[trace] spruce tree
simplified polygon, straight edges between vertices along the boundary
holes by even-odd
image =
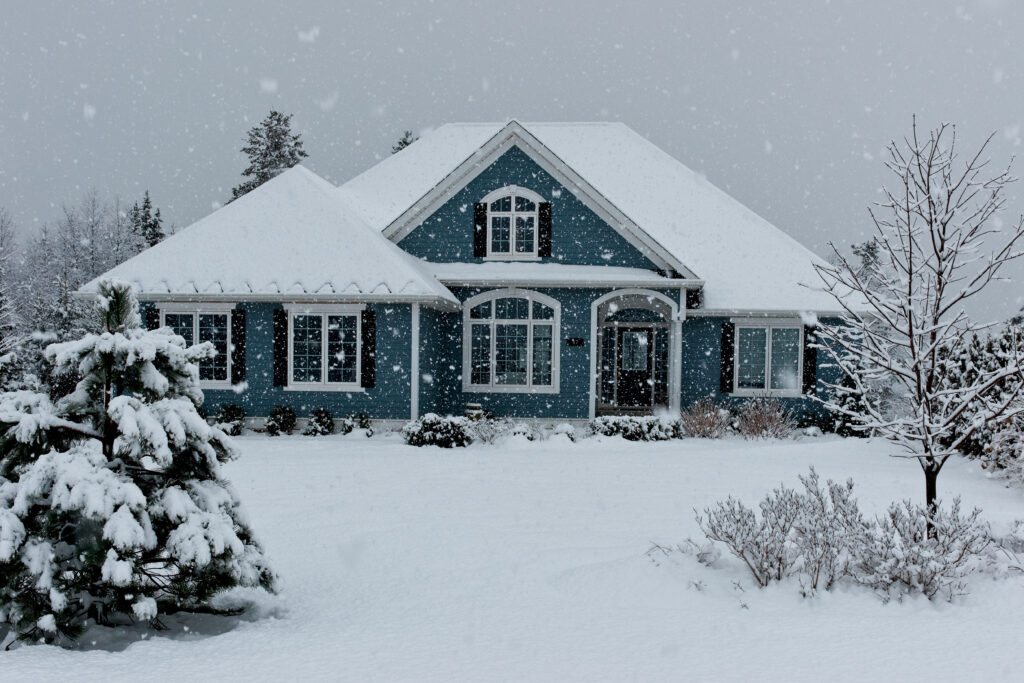
[[[417,136],[414,136],[411,130],[405,130],[399,139],[392,147],[392,154],[398,153],[419,139]]]
[[[290,123],[292,115],[287,115],[272,110],[263,121],[248,132],[247,144],[240,150],[249,157],[249,164],[242,174],[248,179],[232,190],[232,201],[244,195],[297,164],[308,155],[304,150],[300,134],[292,134]]]
[[[54,403],[46,395],[26,390],[0,394],[0,621],[23,639],[77,637],[91,618],[103,624],[128,619],[156,622],[160,614],[186,610],[209,610],[212,596],[237,585],[274,590],[275,579],[242,513],[238,499],[220,472],[220,465],[236,455],[232,442],[219,428],[211,426],[197,413],[204,399],[199,387],[197,363],[215,352],[208,343],[184,349],[182,339],[165,330],[149,331],[140,328],[138,303],[127,283],[107,282],[100,284],[96,310],[100,333],[48,347],[46,355],[58,370],[75,369],[81,377],[74,392]]]
[[[129,217],[132,231],[145,246],[150,247],[154,246],[164,239],[165,235],[163,228],[162,219],[159,208],[154,211],[148,190],[144,194],[144,198],[141,205],[136,201],[129,213]]]

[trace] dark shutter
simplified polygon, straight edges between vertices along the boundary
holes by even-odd
[[[735,325],[725,321],[722,325],[721,346],[720,393],[733,393],[734,375]]]
[[[814,327],[805,326],[804,331],[803,354],[803,376],[802,393],[806,395],[811,395],[815,394],[816,388],[817,348],[813,345],[817,342]]]
[[[285,309],[274,310],[273,337],[273,386],[287,386],[288,382],[288,313]]]
[[[160,313],[159,309],[152,305],[147,307],[145,313],[145,326],[147,330],[154,330],[160,328]]]
[[[685,303],[688,310],[698,309],[701,307],[702,293],[702,289],[687,289]]]
[[[241,309],[231,311],[231,340],[232,344],[231,355],[231,384],[237,385],[245,381],[246,375],[246,311]]]
[[[550,257],[552,249],[552,212],[550,202],[539,203],[538,224],[538,256],[543,257]]]
[[[373,388],[375,384],[376,336],[375,312],[371,310],[363,310],[361,320],[361,386],[365,388]]]
[[[479,202],[474,205],[474,257],[482,258],[487,256],[487,203]]]

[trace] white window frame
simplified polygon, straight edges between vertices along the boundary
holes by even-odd
[[[766,396],[784,398],[795,398],[803,396],[803,371],[804,327],[801,322],[790,319],[733,319],[734,329],[733,347],[734,351],[733,384],[733,395],[744,397]],[[771,349],[773,329],[797,329],[799,333],[798,346],[796,389],[791,390],[779,389],[771,389]],[[740,364],[739,339],[740,329],[765,329],[765,387],[761,389],[739,388],[739,372]]]
[[[204,389],[231,389],[233,386],[231,381],[233,368],[232,359],[232,313],[237,305],[233,303],[170,303],[157,305],[160,316],[160,327],[166,327],[166,315],[171,314],[187,314],[193,316],[193,345],[199,344],[199,315],[207,314],[227,315],[227,375],[225,380],[200,380],[200,387]]]
[[[361,386],[362,370],[362,312],[367,307],[362,304],[285,304],[284,308],[288,314],[288,368],[286,391],[327,391],[364,392],[365,388]],[[354,382],[327,382],[328,369],[327,354],[328,335],[327,316],[354,316],[356,320],[356,378]],[[293,326],[294,316],[322,316],[321,358],[322,370],[320,382],[297,382],[293,380]]]
[[[560,388],[561,304],[555,299],[535,291],[515,288],[486,291],[463,302],[463,362],[462,383],[464,392],[502,393],[559,394]],[[495,384],[495,347],[496,341],[495,324],[527,324],[528,363],[527,384],[521,385]],[[550,385],[533,385],[533,359],[534,325],[552,325],[552,380]],[[472,384],[472,328],[473,324],[490,324],[490,384]],[[504,298],[528,299],[531,318],[527,320],[512,319],[508,320],[495,318],[494,301]],[[470,319],[471,308],[488,301],[492,302],[492,316],[488,319]],[[552,320],[533,320],[532,313],[534,301],[553,309]]]
[[[532,261],[539,260],[540,216],[540,204],[546,202],[542,196],[528,189],[513,185],[509,185],[494,191],[485,196],[481,201],[487,205],[487,248],[485,260],[516,261]],[[533,250],[529,252],[516,252],[515,248],[516,236],[516,216],[528,215],[534,217],[534,229]],[[492,226],[494,217],[508,217],[510,221],[510,252],[492,252]],[[511,197],[511,210],[507,212],[500,212],[492,211],[490,207],[491,202],[505,197]],[[533,202],[536,208],[530,212],[517,212],[515,206],[515,199],[517,195]]]

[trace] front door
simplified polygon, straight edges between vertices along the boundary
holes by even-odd
[[[641,328],[623,327],[618,329],[617,388],[617,404],[621,407],[651,407],[653,403],[653,336],[651,328]]]

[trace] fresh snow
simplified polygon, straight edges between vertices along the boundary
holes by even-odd
[[[664,277],[653,271],[639,268],[530,262],[492,262],[481,263],[426,263],[427,269],[446,285],[473,285],[498,286],[510,284],[525,285],[565,284],[576,286],[620,286],[679,287],[681,280]]]
[[[228,300],[285,294],[311,298],[354,297],[458,303],[454,296],[426,272],[416,260],[385,239],[338,199],[335,186],[300,165],[292,168],[82,287],[82,291],[94,292],[99,280],[112,277],[131,282],[142,297],[173,294],[198,298],[223,297]]]
[[[243,618],[175,615],[161,618],[167,631],[89,629],[78,651],[31,645],[0,654],[2,679],[101,681],[137,679],[170,680],[552,680],[774,680],[797,681],[926,680],[1020,680],[1018,617],[1024,609],[1024,577],[972,576],[968,595],[951,603],[912,599],[886,605],[866,589],[844,588],[806,600],[792,581],[757,590],[739,563],[725,555],[715,570],[687,559],[655,563],[646,555],[653,541],[668,546],[699,535],[692,512],[732,494],[752,504],[780,481],[792,487],[812,463],[824,479],[853,477],[863,512],[880,513],[892,499],[923,497],[923,477],[916,463],[889,457],[886,443],[825,437],[783,442],[703,441],[632,443],[613,438],[592,438],[573,444],[562,433],[540,442],[517,440],[453,451],[405,446],[393,433],[374,436],[240,438],[241,458],[225,467],[283,584],[279,597],[241,591],[236,596],[256,603]],[[974,462],[957,459],[948,463],[939,479],[941,496],[962,495],[965,506],[981,506],[999,534],[1024,513],[1024,492],[985,475]],[[134,608],[144,617],[152,606],[141,603]]]
[[[704,308],[721,311],[834,311],[839,307],[831,296],[821,291],[821,281],[813,265],[825,263],[811,251],[622,123],[518,123],[599,193],[704,282]],[[383,230],[415,203],[438,186],[460,164],[478,153],[479,149],[509,125],[502,123],[448,124],[422,136],[420,140],[342,185],[337,192],[374,227]]]

